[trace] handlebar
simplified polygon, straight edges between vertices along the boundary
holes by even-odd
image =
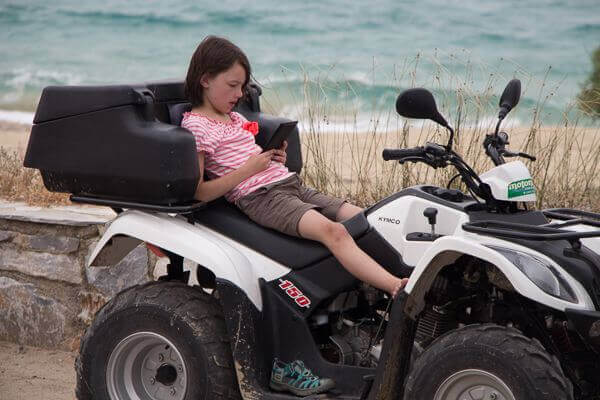
[[[485,199],[490,196],[480,188],[482,182],[478,175],[462,159],[459,155],[450,149],[435,143],[428,143],[424,146],[405,149],[384,149],[382,155],[384,160],[396,160],[401,163],[409,161],[416,162],[422,162],[434,168],[442,168],[452,164],[457,169],[464,182],[470,190],[478,196]]]
[[[505,150],[502,155],[505,157],[521,157],[526,158],[532,161],[536,161],[536,157],[523,152],[512,152]]]
[[[523,152],[512,152],[506,149],[506,144],[509,144],[508,139],[508,134],[505,132],[499,132],[497,135],[493,134],[487,134],[483,144],[487,155],[490,157],[496,166],[500,165],[505,163],[504,157],[521,157],[526,158],[532,161],[536,161],[536,157],[530,155]]]
[[[406,157],[421,157],[425,156],[425,152],[424,147],[419,146],[419,147],[410,148],[406,149],[384,149],[382,154],[384,161],[393,160],[399,160]]]

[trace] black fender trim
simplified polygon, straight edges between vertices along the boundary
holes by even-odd
[[[600,312],[596,311],[579,310],[571,309],[565,309],[565,313],[568,319],[574,326],[579,335],[583,341],[589,348],[597,354],[600,354]]]
[[[240,288],[225,280],[217,279],[216,288],[226,324],[240,390],[244,399],[279,400],[290,400],[299,398],[289,394],[273,392],[268,388],[273,356],[277,355],[285,361],[289,362],[294,358],[299,358],[305,361],[309,367],[319,375],[333,378],[336,382],[336,387],[329,397],[308,396],[312,398],[358,399],[364,384],[363,377],[373,373],[375,369],[329,363],[322,357],[312,337],[306,320],[292,310],[267,284],[264,280],[260,281],[263,300],[263,312],[259,311]]]
[[[409,371],[411,355],[416,328],[416,321],[412,319],[404,310],[410,296],[403,291],[396,296],[392,306],[383,344],[382,355],[376,370],[376,376],[371,389],[367,400],[386,399],[402,399],[403,397],[405,380]]]

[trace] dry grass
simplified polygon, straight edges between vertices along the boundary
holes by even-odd
[[[369,205],[405,187],[420,184],[431,184],[444,186],[456,172],[452,167],[435,170],[421,164],[400,165],[394,162],[383,162],[380,152],[385,148],[402,148],[433,141],[445,143],[447,139],[444,131],[429,125],[417,128],[405,125],[403,130],[378,134],[369,133],[355,134],[334,134],[318,135],[308,133],[302,137],[306,164],[303,174],[307,183],[321,190],[350,199],[361,205]],[[511,148],[523,150],[538,157],[536,162],[525,161],[531,172],[538,191],[538,208],[559,207],[572,207],[600,211],[600,201],[598,197],[599,179],[600,132],[596,129],[560,126],[520,129],[512,133]],[[483,151],[482,140],[489,130],[474,128],[461,132],[455,149],[479,173],[494,167]]]
[[[40,173],[36,170],[23,167],[23,152],[18,150],[8,148],[0,147],[0,198],[11,201],[23,201],[30,204],[44,206],[64,204],[69,204],[68,195],[48,192],[45,188]]]

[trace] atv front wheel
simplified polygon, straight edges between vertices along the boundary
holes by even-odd
[[[557,359],[546,352],[538,340],[528,338],[515,329],[490,324],[469,326],[456,330],[436,339],[414,363],[406,382],[404,400],[466,400],[573,400],[573,391],[571,383],[565,376]]]
[[[82,339],[80,353],[76,361],[77,380],[76,395],[79,400],[103,399],[118,400],[168,400],[240,399],[225,325],[220,307],[216,300],[201,290],[181,283],[160,281],[133,287],[118,294],[101,309]]]

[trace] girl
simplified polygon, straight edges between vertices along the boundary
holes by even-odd
[[[303,186],[298,176],[285,167],[287,142],[281,149],[262,152],[250,131],[255,130],[256,126],[248,122],[241,114],[231,111],[243,95],[251,76],[251,67],[245,54],[234,44],[223,38],[208,36],[200,43],[192,57],[185,82],[186,95],[192,103],[192,111],[184,114],[182,125],[193,133],[196,141],[200,174],[195,197],[205,202],[224,196],[255,222],[290,235],[318,241],[327,247],[342,265],[355,277],[395,296],[408,280],[394,277],[359,248],[340,222],[347,219],[362,211],[359,207]],[[210,180],[203,180],[205,170]],[[331,383],[324,382],[323,391]]]

